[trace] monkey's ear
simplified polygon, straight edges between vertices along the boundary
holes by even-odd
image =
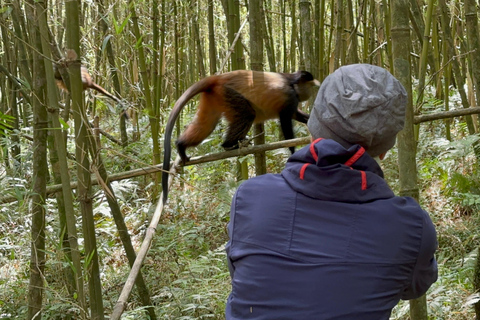
[[[298,71],[293,74],[293,83],[296,84],[303,82],[313,81],[314,79],[313,75],[310,72],[306,71]]]

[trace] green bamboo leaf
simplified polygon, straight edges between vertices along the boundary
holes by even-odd
[[[62,126],[63,129],[67,129],[70,128],[69,124],[66,122],[61,118],[59,118],[59,121]]]
[[[142,45],[143,36],[144,35],[140,36],[135,45],[135,49],[138,49],[143,46]]]
[[[116,30],[117,34],[119,34],[123,31],[130,19],[131,15],[130,13],[124,20],[120,27]]]
[[[112,20],[116,34],[118,34],[118,25],[116,20],[115,17],[112,17]]]
[[[23,79],[19,78],[17,78],[17,81],[23,85],[23,86],[29,90],[31,90],[32,89],[29,82]]]
[[[104,38],[102,45],[101,50],[103,53],[105,49],[107,44],[108,44],[109,40],[114,36],[110,34],[108,35]]]
[[[0,14],[4,14],[4,13],[8,12],[8,15],[10,15],[10,13],[13,9],[9,6],[4,6],[6,7],[1,7],[0,10]]]

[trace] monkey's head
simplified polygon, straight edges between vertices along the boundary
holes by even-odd
[[[300,101],[306,101],[311,97],[312,93],[312,87],[315,86],[320,87],[320,82],[314,78],[310,72],[306,71],[298,71],[293,74],[293,86],[297,94]]]

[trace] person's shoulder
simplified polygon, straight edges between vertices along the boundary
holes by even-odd
[[[279,174],[264,174],[264,175],[253,177],[241,183],[236,192],[236,195],[260,196],[264,196],[274,194],[285,193],[289,190],[288,185],[283,177]]]
[[[422,211],[424,211],[421,206],[413,197],[407,196],[395,196],[394,198],[400,206],[402,206],[409,209],[416,209]]]
[[[413,218],[418,218],[431,223],[430,214],[424,209],[422,207],[414,198],[407,196],[396,196],[392,198],[397,208],[402,211],[407,215]]]
[[[241,183],[241,184],[238,189],[243,188],[249,188],[259,186],[270,185],[278,183],[285,180],[283,178],[280,174],[273,174],[267,173],[269,174],[266,174],[250,178]]]

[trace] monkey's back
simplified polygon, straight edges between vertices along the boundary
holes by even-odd
[[[290,96],[296,94],[286,78],[279,73],[242,70],[238,70],[219,75],[219,83],[223,84],[230,89],[234,90],[240,94],[251,103],[256,112],[255,122],[258,123],[269,119],[278,118],[279,113],[284,107]]]

